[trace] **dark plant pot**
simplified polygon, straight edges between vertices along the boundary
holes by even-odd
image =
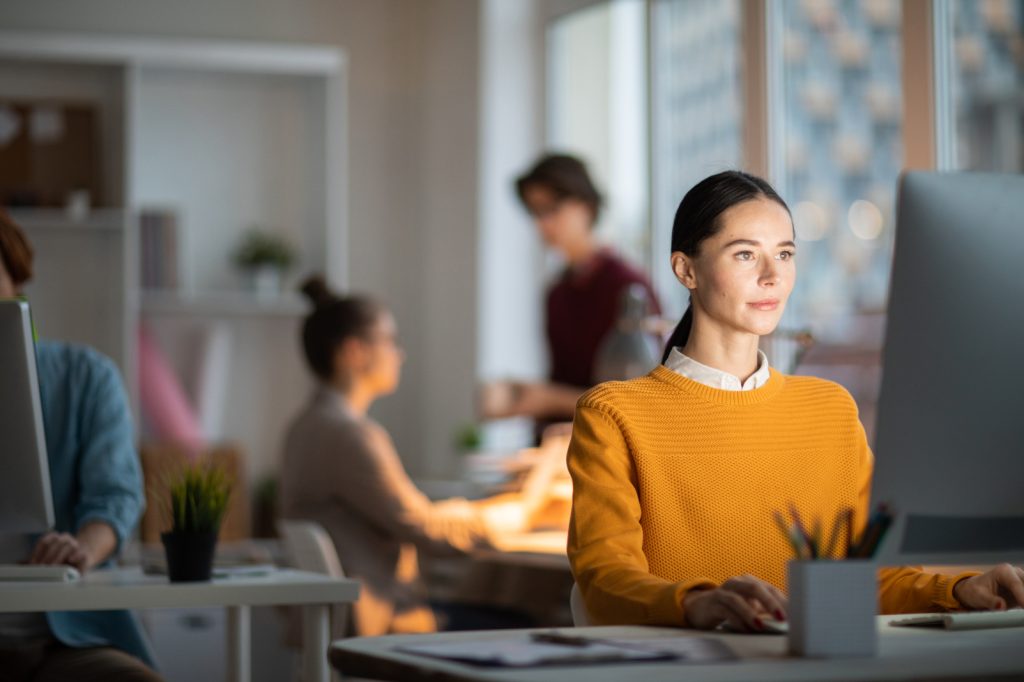
[[[211,579],[214,553],[217,540],[217,532],[197,533],[166,532],[161,534],[161,539],[165,549],[169,578],[171,582],[186,582],[207,581]]]

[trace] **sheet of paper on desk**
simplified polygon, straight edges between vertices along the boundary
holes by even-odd
[[[631,662],[673,659],[671,654],[647,651],[596,642],[590,643],[584,646],[534,642],[523,636],[501,639],[477,641],[440,642],[399,646],[395,648],[403,652],[484,666],[509,667],[523,667],[623,661]]]
[[[720,662],[737,660],[738,656],[722,641],[706,637],[682,636],[660,636],[640,639],[601,639],[600,641],[639,649],[669,653],[688,663],[701,663]]]
[[[592,639],[583,644],[563,644],[533,641],[525,636],[519,635],[506,638],[474,641],[439,642],[398,646],[397,651],[485,666],[506,667],[524,667],[611,662],[633,662],[673,660],[678,659],[682,662],[706,662],[735,659],[735,654],[721,642],[699,638],[658,638],[631,640]]]

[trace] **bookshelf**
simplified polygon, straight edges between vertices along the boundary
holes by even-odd
[[[259,461],[271,462],[284,418],[280,405],[300,402],[309,386],[296,341],[298,321],[306,309],[293,286],[304,274],[323,271],[331,285],[342,290],[347,283],[346,168],[346,59],[336,47],[120,36],[0,31],[0,103],[73,102],[91,105],[97,120],[99,188],[87,212],[42,207],[11,210],[33,242],[37,256],[37,277],[27,290],[43,336],[87,343],[112,356],[123,372],[133,403],[137,408],[136,337],[140,320],[153,329],[174,365],[188,369],[188,337],[207,325],[227,325],[237,349],[231,355],[231,400],[224,418],[224,436],[240,441]],[[297,257],[280,296],[254,294],[230,258],[243,234],[254,227],[283,236],[294,248]],[[172,215],[171,263],[175,271],[168,288],[144,289],[140,216],[155,209]],[[257,387],[264,378],[274,386],[273,400]]]

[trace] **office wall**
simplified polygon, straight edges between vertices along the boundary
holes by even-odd
[[[4,0],[0,5],[0,28],[328,44],[343,47],[349,58],[349,174],[350,280],[353,288],[378,296],[394,308],[409,357],[401,391],[379,403],[374,413],[390,429],[411,473],[434,476],[447,474],[456,468],[450,440],[453,429],[471,418],[476,339],[475,278],[478,12],[476,0],[274,0],[74,0]],[[269,470],[278,451],[276,441],[251,447],[254,473]]]

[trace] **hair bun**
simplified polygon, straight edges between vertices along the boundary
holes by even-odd
[[[305,280],[300,289],[303,294],[318,308],[337,300],[337,296],[332,293],[328,287],[322,275],[313,275]]]

